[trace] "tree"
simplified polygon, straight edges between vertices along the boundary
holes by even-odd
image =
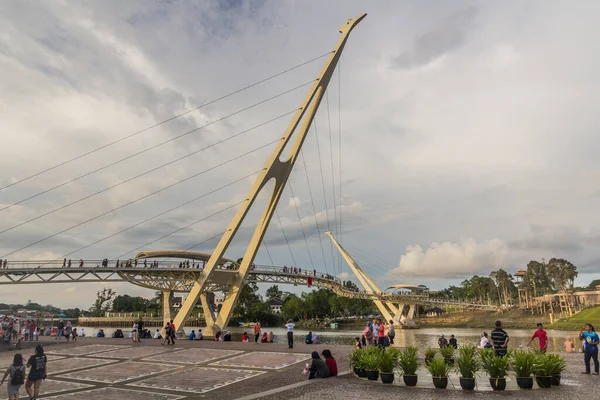
[[[302,318],[304,315],[304,305],[301,299],[294,295],[290,295],[285,300],[281,311],[283,316],[287,319],[297,320]]]
[[[548,263],[548,273],[549,273],[553,288],[557,292],[565,291],[569,288],[572,288],[574,283],[574,279],[578,276],[577,267],[567,260],[563,259],[551,258]]]
[[[267,299],[282,299],[283,293],[279,288],[278,285],[274,285],[272,286],[266,290],[266,295]]]
[[[103,316],[105,312],[109,311],[111,307],[111,303],[116,294],[116,292],[111,289],[104,288],[103,290],[97,292],[97,297],[94,304],[90,309],[91,315],[97,317]]]
[[[112,303],[112,310],[116,312],[129,312],[138,311],[145,312],[150,305],[152,300],[148,300],[141,297],[132,297],[128,295],[120,295],[115,297]]]
[[[593,280],[589,285],[589,289],[595,290],[597,285],[598,287],[600,284],[600,279],[595,279],[597,280]]]

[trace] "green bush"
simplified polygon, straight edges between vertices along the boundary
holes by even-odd
[[[354,367],[359,368],[360,358],[362,350],[360,349],[354,349],[354,351],[350,352],[348,355],[349,362],[352,367]]]
[[[412,346],[408,346],[407,348],[398,355],[398,365],[403,375],[416,375],[420,365],[418,361],[418,349]]]
[[[551,376],[555,376],[559,375],[564,371],[566,370],[566,363],[565,361],[560,355],[556,354],[549,354],[547,356],[552,366],[551,371]]]
[[[438,351],[436,350],[438,349],[431,348],[427,348],[425,352],[425,361],[427,365],[431,359],[432,360],[436,355]]]
[[[508,356],[502,357],[495,356],[490,356],[486,353],[485,357],[482,357],[482,364],[483,368],[488,374],[492,378],[504,378],[508,375],[508,371],[510,364],[510,360]]]
[[[369,347],[363,350],[362,361],[364,366],[363,368],[367,370],[378,370],[379,358],[381,351],[378,347]]]
[[[475,357],[475,356],[477,352],[477,347],[473,345],[465,345],[460,348],[459,349],[459,354],[460,356],[471,357]]]
[[[536,354],[531,351],[525,350],[515,350],[510,353],[513,368],[515,372],[517,377],[529,377],[533,374],[534,370],[534,365],[536,358]]]
[[[430,374],[434,377],[447,377],[451,370],[451,366],[446,363],[445,359],[441,358],[433,358],[426,367]]]
[[[396,352],[390,349],[391,350],[379,352],[378,357],[378,368],[381,372],[388,373],[392,373],[398,365],[398,358]]]
[[[481,366],[479,360],[475,356],[475,350],[471,351],[469,349],[466,351],[460,351],[459,357],[456,360],[456,371],[464,378],[475,378],[475,375]]]
[[[444,346],[439,349],[440,356],[441,355],[445,360],[449,360],[454,359],[455,354],[455,350],[454,347],[450,346]]]

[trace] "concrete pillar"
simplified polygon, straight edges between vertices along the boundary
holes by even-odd
[[[404,308],[404,304],[399,304],[396,312],[394,317],[394,321],[395,323],[400,324],[403,310]]]
[[[162,327],[168,321],[172,320],[174,315],[173,306],[172,307],[174,293],[172,292],[174,291],[165,290],[167,291],[163,291],[163,322]]]
[[[416,304],[410,304],[408,313],[407,318],[409,320],[413,320],[416,308]]]

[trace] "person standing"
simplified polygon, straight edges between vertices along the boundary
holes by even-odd
[[[385,336],[385,325],[384,325],[382,320],[378,318],[377,325],[378,326],[377,333],[377,341],[380,348],[383,349],[385,345],[385,340],[384,342]]]
[[[389,321],[388,336],[390,346],[393,346],[394,344],[395,333],[394,322],[395,321],[391,320]]]
[[[379,324],[376,322],[378,321],[374,319],[372,323],[373,342],[373,345],[377,347],[378,341]]]
[[[141,338],[143,337],[142,333],[143,333],[144,322],[141,316],[138,322],[137,321],[138,337],[138,342],[141,342]]]
[[[38,344],[35,349],[35,354],[30,357],[26,365],[31,368],[29,374],[26,384],[26,391],[31,400],[37,400],[42,380],[46,379],[47,373],[47,359],[42,346]]]
[[[22,354],[18,353],[13,356],[13,362],[8,368],[0,382],[0,387],[8,376],[10,376],[10,380],[7,386],[8,395],[10,400],[19,400],[19,391],[25,380],[26,368],[23,362]]]
[[[536,337],[539,341],[539,347],[541,352],[544,353],[547,351],[547,341],[548,343],[547,332],[543,329],[543,325],[542,323],[538,323],[537,325],[537,329],[534,333],[530,339],[529,343],[528,341],[528,347]]]
[[[287,329],[288,348],[292,349],[293,347],[293,341],[294,325],[291,319],[289,319],[287,324],[285,325]]]
[[[64,328],[64,322],[61,320],[60,320],[57,325],[57,333],[55,339],[56,340],[58,340],[58,338],[63,336]]]
[[[458,347],[457,340],[453,334],[451,334],[451,336],[449,340],[449,346],[453,347],[455,349],[459,348]]]
[[[509,341],[509,337],[507,333],[503,329],[502,322],[497,320],[495,324],[496,328],[491,332],[491,339],[497,356],[502,357],[507,354],[507,346]]]
[[[261,331],[261,326],[259,321],[257,321],[254,325],[254,329],[255,343],[258,344],[259,339]]]
[[[594,360],[594,371],[593,375],[599,375],[600,370],[599,366],[598,355],[598,345],[600,341],[599,335],[595,331],[593,325],[587,323],[582,331],[581,329],[579,338],[584,341],[584,359],[586,370],[583,374],[590,374],[591,370],[590,365],[590,360]]]

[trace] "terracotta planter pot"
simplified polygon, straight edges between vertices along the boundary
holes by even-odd
[[[382,383],[386,384],[390,384],[394,382],[394,374],[392,371],[391,373],[385,372],[380,372],[380,375]]]
[[[496,391],[504,391],[506,388],[506,378],[489,378],[490,384],[493,390]]]
[[[518,387],[521,389],[532,389],[533,387],[533,377],[517,377],[516,379]]]
[[[433,383],[436,389],[446,389],[448,384],[448,377],[433,377]]]
[[[403,375],[403,380],[406,386],[413,387],[417,385],[418,379],[418,375]]]
[[[378,380],[379,376],[379,371],[377,370],[367,370],[366,372],[368,380],[374,381]]]
[[[552,385],[552,376],[536,376],[535,378],[537,383],[540,388],[550,388]]]
[[[475,378],[466,378],[460,377],[459,379],[460,385],[463,390],[474,390],[476,382]]]

